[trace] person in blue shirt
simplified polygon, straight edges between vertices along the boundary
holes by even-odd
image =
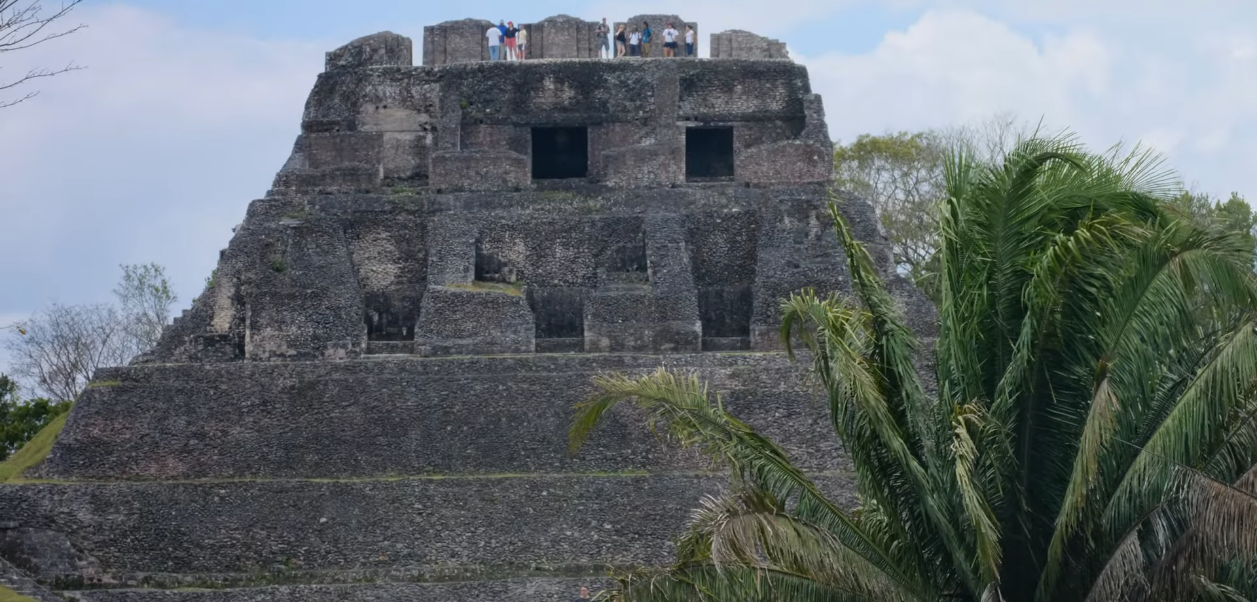
[[[642,53],[642,57],[646,58],[650,57],[651,51],[651,47],[652,31],[648,22],[643,22],[644,28],[642,32],[641,49]]]
[[[498,28],[501,37],[499,38],[501,47],[499,53],[499,60],[508,60],[505,44],[506,36],[509,28],[506,25],[504,20],[500,20]]]

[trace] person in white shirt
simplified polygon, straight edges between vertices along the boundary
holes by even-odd
[[[496,25],[487,30],[486,34],[488,42],[489,52],[491,61],[496,61],[500,60],[501,31]]]
[[[685,34],[686,56],[690,57],[694,56],[694,47],[695,33],[691,25],[687,25]]]
[[[678,46],[677,40],[680,34],[674,27],[672,23],[668,23],[666,28],[663,32],[664,44],[663,57],[668,58],[675,57],[675,52]]]
[[[521,27],[518,31],[516,38],[517,38],[517,48],[516,52],[518,60],[525,60],[526,56],[527,38],[528,33],[527,30]]]
[[[641,57],[641,46],[640,46],[642,37],[641,33],[636,28],[629,34],[629,57]]]

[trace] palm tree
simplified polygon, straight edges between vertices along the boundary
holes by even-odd
[[[675,566],[620,575],[611,597],[624,600],[801,601],[885,600],[1080,601],[1235,599],[1226,585],[1257,551],[1257,294],[1243,241],[1172,219],[1162,208],[1177,184],[1152,153],[1090,155],[1070,135],[1024,140],[998,165],[983,164],[961,154],[948,159],[939,248],[940,309],[934,380],[921,379],[912,361],[919,348],[865,252],[832,202],[831,213],[853,277],[853,299],[801,292],[785,302],[782,335],[792,354],[800,341],[828,403],[834,429],[855,465],[860,503],[853,511],[836,506],[777,446],[729,414],[696,376],[661,371],[645,376],[600,376],[598,395],[580,406],[570,434],[574,449],[585,441],[601,415],[621,401],[634,400],[683,444],[698,446],[731,467],[735,480],[729,494],[706,500],[679,543]]]

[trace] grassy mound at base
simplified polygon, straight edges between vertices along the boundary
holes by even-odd
[[[68,410],[56,418],[41,430],[20,449],[0,465],[0,483],[20,480],[26,470],[43,462],[47,456],[65,424],[69,414]],[[0,602],[11,602],[8,598],[4,597],[4,593],[0,590]],[[27,599],[19,597],[15,600]]]
[[[0,602],[38,602],[32,598],[22,595],[4,586],[0,586]]]

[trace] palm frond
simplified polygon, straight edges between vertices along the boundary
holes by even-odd
[[[882,543],[869,538],[845,512],[833,504],[805,474],[791,463],[779,446],[760,435],[744,423],[725,412],[718,396],[714,403],[709,400],[706,387],[694,374],[683,376],[663,369],[636,378],[617,374],[598,377],[595,381],[600,392],[589,401],[578,405],[570,436],[573,449],[578,449],[591,432],[599,417],[619,403],[631,400],[648,412],[652,421],[665,421],[668,435],[683,445],[698,447],[711,457],[728,462],[736,473],[752,481],[756,487],[784,500],[794,500],[796,513],[833,534],[835,538],[899,585],[909,589],[922,587],[918,578],[903,572],[886,552]]]

